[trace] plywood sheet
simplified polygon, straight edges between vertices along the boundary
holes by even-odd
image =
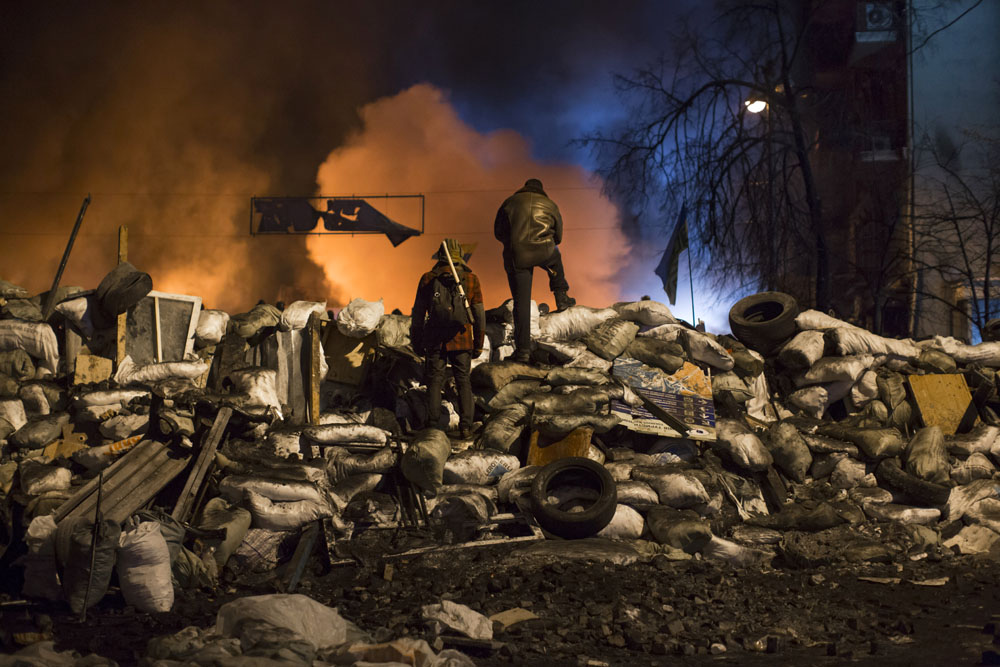
[[[908,380],[923,426],[939,426],[944,434],[954,434],[972,399],[966,380],[962,374],[929,374],[909,376]]]

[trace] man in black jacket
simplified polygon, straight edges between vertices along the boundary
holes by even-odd
[[[565,277],[561,256],[558,247],[562,239],[562,219],[557,205],[546,195],[540,180],[532,178],[527,180],[522,188],[506,199],[498,210],[494,227],[494,235],[504,246],[503,259],[513,300],[513,311],[516,349],[512,359],[526,363],[530,358],[530,308],[533,267],[543,267],[549,275],[549,286],[554,295],[557,310],[561,311],[575,304],[575,300],[568,296],[569,287]]]

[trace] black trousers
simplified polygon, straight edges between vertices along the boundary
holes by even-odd
[[[459,400],[458,409],[461,427],[471,428],[473,419],[473,396],[470,375],[472,357],[470,351],[447,351],[439,347],[428,352],[426,357],[428,426],[436,428],[441,415],[442,403],[442,392],[447,379],[447,368],[450,362],[454,377]]]
[[[514,335],[516,350],[530,351],[530,305],[533,273],[534,267],[522,269],[514,266],[512,255],[505,250],[504,255],[504,265],[513,300]],[[549,287],[552,292],[568,292],[569,287],[566,280],[561,255],[557,247],[551,256],[539,266],[547,272],[549,280]]]

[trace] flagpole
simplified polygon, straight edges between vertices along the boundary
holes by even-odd
[[[692,307],[692,326],[696,326],[697,322],[695,318],[695,308],[693,287],[692,264],[692,254],[689,245],[688,250],[688,257],[689,279]]]

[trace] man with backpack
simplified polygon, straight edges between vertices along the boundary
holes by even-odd
[[[469,268],[464,259],[461,245],[456,239],[445,239],[435,256],[437,262],[433,268],[422,276],[419,282],[411,315],[410,337],[414,350],[425,357],[429,426],[437,426],[441,413],[441,396],[446,380],[446,368],[451,364],[459,399],[459,436],[464,439],[471,437],[474,404],[470,378],[471,361],[482,354],[485,334],[485,314],[482,292],[479,279]]]
[[[506,199],[500,207],[495,218],[494,235],[503,245],[503,261],[513,299],[515,350],[511,360],[526,363],[530,360],[530,306],[533,271],[535,267],[543,267],[549,275],[549,286],[554,295],[557,312],[575,305],[576,300],[568,296],[568,287],[558,246],[562,239],[563,222],[558,207],[546,194],[540,180],[532,178],[527,180],[522,188]]]

